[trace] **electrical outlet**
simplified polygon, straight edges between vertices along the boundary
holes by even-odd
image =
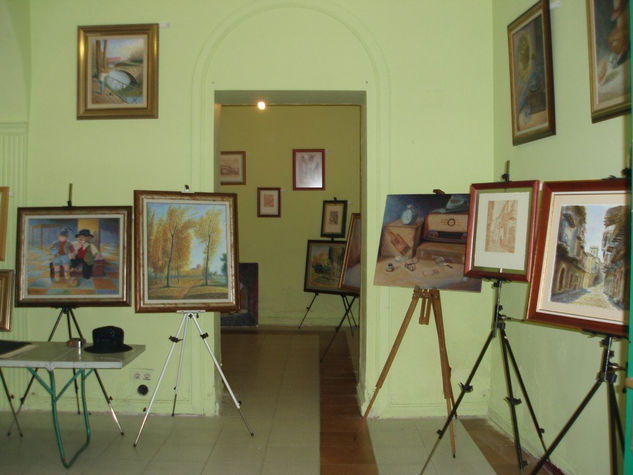
[[[146,368],[135,368],[130,370],[130,377],[133,383],[147,383],[153,381],[154,377],[154,369]]]

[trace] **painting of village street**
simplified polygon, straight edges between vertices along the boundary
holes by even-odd
[[[146,300],[151,303],[182,301],[227,301],[229,297],[229,285],[231,281],[232,267],[227,264],[227,253],[231,254],[227,221],[228,206],[222,203],[187,203],[148,201],[146,208]]]
[[[558,236],[550,299],[553,302],[573,304],[593,308],[595,316],[600,316],[607,310],[628,310],[628,290],[629,260],[627,247],[628,237],[628,209],[624,206],[600,205],[574,205],[562,207],[558,231]]]

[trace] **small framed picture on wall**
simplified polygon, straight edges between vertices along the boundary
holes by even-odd
[[[323,202],[321,230],[321,237],[326,237],[333,238],[345,236],[347,205],[347,200],[328,200]]]
[[[246,153],[243,151],[226,151],[220,153],[220,179],[221,185],[242,185],[246,184]]]
[[[293,149],[293,190],[325,190],[325,149]]]
[[[281,217],[281,188],[267,188],[259,187],[257,190],[258,195],[257,204],[258,208],[257,213],[257,217]]]

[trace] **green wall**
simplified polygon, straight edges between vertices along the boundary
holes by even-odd
[[[624,165],[625,154],[630,138],[630,115],[592,124],[590,116],[589,80],[585,2],[561,2],[561,6],[551,10],[554,81],[557,132],[555,136],[518,146],[512,146],[511,133],[510,99],[506,26],[532,4],[532,0],[510,2],[495,0],[493,4],[494,62],[494,118],[495,178],[502,174],[505,160],[511,160],[511,175],[513,180],[538,179],[542,180],[593,179],[619,174]],[[544,440],[551,442],[595,381],[601,354],[598,338],[590,338],[577,332],[539,325],[510,323],[508,333],[539,420],[546,431]],[[606,387],[600,390],[553,455],[552,461],[565,472],[581,474],[609,473]],[[493,359],[490,416],[507,430],[511,430],[505,392],[501,359],[498,350]],[[527,285],[513,283],[504,287],[503,308],[510,316],[524,316]],[[526,407],[519,405],[521,431],[525,445],[535,453],[542,453]],[[616,360],[625,360],[626,345],[616,345]],[[624,373],[619,376],[619,383],[623,383]]]
[[[359,396],[366,404],[412,295],[410,289],[377,288],[371,285],[386,193],[427,193],[438,187],[447,192],[465,192],[471,182],[491,180],[493,165],[493,72],[492,1],[432,0],[421,2],[289,0],[232,0],[173,2],[165,0],[142,1],[34,0],[30,3],[30,94],[28,143],[19,146],[24,155],[28,146],[28,159],[13,158],[25,168],[14,180],[24,180],[27,192],[23,202],[29,205],[63,205],[68,183],[73,181],[75,205],[131,204],[133,189],[180,190],[186,182],[195,190],[213,190],[219,114],[213,103],[217,91],[237,90],[326,91],[358,91],[366,93],[361,171],[365,274],[362,319]],[[159,120],[76,121],[76,29],[78,25],[167,22],[170,27],[160,29]],[[408,333],[390,375],[375,405],[376,416],[407,416],[441,414],[444,410],[435,329],[413,325]],[[464,380],[490,325],[491,291],[485,286],[483,294],[445,293],[443,298],[448,349],[455,383]],[[147,343],[148,350],[131,368],[150,368],[155,378],[168,347],[167,336],[175,331],[177,315],[135,315],[130,308],[114,309],[83,309],[77,314],[86,332],[106,322],[124,327],[128,341]],[[213,373],[200,348],[192,343],[181,397],[183,411],[214,413]],[[107,375],[117,408],[138,413],[148,400],[137,395],[128,370]],[[29,309],[17,314],[24,329],[11,335],[35,340],[45,338],[55,316],[55,311]],[[486,358],[475,382],[477,390],[464,403],[462,414],[487,412],[490,361]],[[170,385],[164,384],[157,410],[169,411]],[[217,328],[206,315],[202,323],[218,337]],[[95,410],[102,404],[94,387],[91,393]],[[45,399],[33,397],[32,407],[44,407]]]
[[[220,146],[223,151],[246,151],[246,185],[220,186],[219,191],[238,193],[240,261],[259,263],[259,320],[261,324],[281,324],[298,325],[312,296],[303,292],[303,275],[305,268],[306,244],[308,239],[320,239],[320,229],[323,200],[339,199],[348,201],[348,215],[360,211],[360,167],[361,127],[360,106],[270,106],[263,112],[254,107],[224,106],[221,113]],[[326,191],[293,191],[292,168],[292,150],[296,148],[322,148],[326,150]],[[307,325],[337,325],[343,310],[340,297],[321,293],[306,320]],[[281,218],[257,218],[257,187],[281,187]]]

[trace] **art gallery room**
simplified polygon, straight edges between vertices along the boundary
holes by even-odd
[[[0,459],[0,473],[243,474],[633,474],[633,368],[628,367],[631,220],[631,88],[630,13],[628,0],[165,0],[0,0]]]

